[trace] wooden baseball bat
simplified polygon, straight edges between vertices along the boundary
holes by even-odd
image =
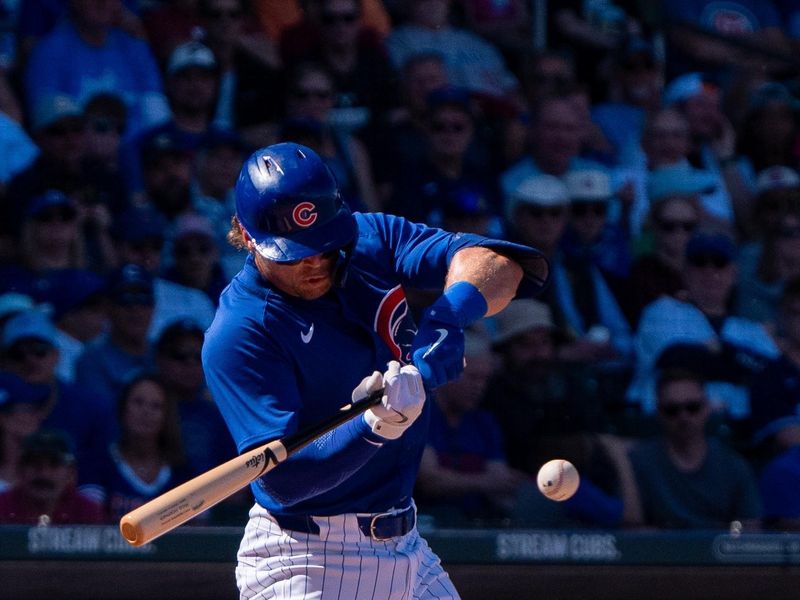
[[[133,546],[141,546],[170,531],[220,502],[281,463],[315,439],[380,403],[384,390],[380,388],[366,397],[344,406],[335,414],[319,423],[297,432],[252,449],[162,494],[123,516],[120,520],[120,530],[124,539]]]

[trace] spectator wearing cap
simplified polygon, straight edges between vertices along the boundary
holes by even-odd
[[[24,73],[24,87],[29,110],[34,110],[40,99],[51,94],[67,94],[82,103],[99,91],[114,91],[124,96],[130,112],[129,133],[132,134],[165,118],[169,113],[158,66],[146,41],[116,27],[118,3],[109,2],[97,7],[89,3],[72,1],[64,19],[38,42],[29,56]]]
[[[19,480],[12,488],[0,494],[0,522],[7,524],[32,525],[96,524],[105,522],[101,506],[76,490],[76,460],[67,439],[56,431],[40,431],[25,439],[18,463]]]
[[[165,249],[165,241],[172,233],[165,218],[151,207],[132,208],[121,216],[115,227],[115,239],[118,243],[118,254],[122,264],[132,264],[141,267],[153,280],[155,304],[147,338],[152,342],[156,340],[162,328],[168,323],[181,317],[192,317],[205,326],[210,325],[215,313],[214,304],[205,292],[171,281],[163,276],[162,258],[170,252]]]
[[[719,87],[696,71],[678,77],[667,84],[663,98],[665,106],[677,108],[686,118],[689,126],[691,142],[688,160],[695,167],[710,172],[717,180],[714,193],[703,196],[703,206],[708,215],[723,225],[734,226],[741,206],[746,203],[748,192],[737,167],[736,145],[737,137],[735,129],[722,108],[722,93]]]
[[[470,233],[492,237],[502,237],[502,223],[482,189],[474,185],[465,184],[441,190],[441,198],[435,202],[440,208],[434,209],[424,221],[428,224],[442,228],[448,231]]]
[[[61,333],[41,310],[33,309],[13,317],[5,326],[2,337],[3,361],[7,369],[21,378],[28,384],[46,386],[48,390],[47,402],[43,409],[44,426],[59,429],[70,437],[81,464],[86,465],[104,449],[114,432],[114,423],[108,399],[96,394],[61,374],[66,369],[61,367],[62,359],[60,348]]]
[[[196,41],[190,41],[178,46],[173,50],[165,67],[165,87],[171,112],[170,118],[144,130],[138,135],[125,141],[121,150],[123,168],[130,191],[138,196],[143,192],[149,196],[147,181],[148,169],[171,156],[183,153],[190,163],[195,154],[210,137],[230,130],[225,124],[215,122],[215,116],[220,90],[220,75],[217,61],[212,51],[205,45]]]
[[[567,174],[565,181],[570,198],[569,220],[561,242],[561,246],[566,256],[579,261],[588,261],[597,266],[613,286],[628,276],[631,260],[627,232],[617,224],[609,222],[609,213],[614,195],[611,186],[611,180],[606,172],[598,170],[577,170]]]
[[[213,136],[198,152],[195,159],[195,167],[191,185],[192,207],[199,215],[209,220],[212,226],[216,243],[221,252],[220,259],[224,273],[230,279],[240,270],[244,260],[242,254],[227,244],[226,237],[230,227],[230,218],[235,212],[235,203],[234,188],[247,152],[244,142],[236,135]]]
[[[332,123],[331,118],[337,92],[333,77],[327,67],[320,63],[305,62],[293,64],[286,74],[287,82],[284,88],[285,118],[280,127],[279,137],[305,144],[317,152],[334,174],[343,198],[353,210],[380,210],[379,200],[372,171],[371,159],[365,145],[351,132]]]
[[[496,358],[491,349],[488,333],[474,328],[465,331],[465,355],[467,363],[462,377],[437,389],[436,398],[431,410],[431,422],[416,485],[415,496],[422,512],[433,515],[437,526],[458,526],[479,520],[492,522],[508,516],[517,490],[527,477],[524,472],[508,467],[501,430],[493,414],[480,406],[496,366]]]
[[[575,109],[573,98],[565,95],[545,97],[532,109],[527,139],[527,154],[518,160],[501,174],[500,185],[506,202],[518,185],[529,176],[542,173],[558,177],[562,177],[571,170],[605,169],[602,164],[581,157],[580,153],[584,142],[589,132],[586,128],[586,122]]]
[[[408,158],[408,162],[397,164],[395,174],[391,182],[392,196],[388,210],[414,221],[426,222],[430,212],[441,207],[435,204],[448,189],[466,185],[480,188],[493,208],[500,207],[496,187],[496,170],[492,165],[487,146],[477,133],[482,124],[476,117],[471,96],[464,88],[447,87],[434,90],[428,97],[428,109],[425,128],[425,149],[420,155]]]
[[[181,438],[178,415],[174,402],[167,396],[165,387],[153,373],[142,373],[133,377],[122,389],[116,402],[119,436],[98,459],[92,469],[84,475],[80,491],[100,503],[104,507],[107,520],[116,523],[126,513],[187,480],[199,473],[187,458]]]
[[[618,444],[596,434],[604,430],[607,415],[591,373],[582,367],[560,363],[557,354],[563,337],[555,325],[551,309],[539,300],[522,299],[512,301],[508,307],[489,320],[493,327],[493,347],[501,359],[501,366],[487,387],[485,405],[498,419],[505,443],[505,452],[511,466],[534,477],[542,463],[555,455],[569,457],[578,467],[589,493],[565,514],[556,515],[546,506],[537,506],[533,488],[522,486],[511,519],[517,526],[552,526],[556,521],[597,525],[616,526],[622,521],[624,511],[635,509],[635,503],[628,498],[630,477],[625,475]],[[624,517],[632,522],[634,516],[632,512]]]
[[[8,182],[7,199],[0,210],[1,219],[0,234],[12,244],[17,245],[20,227],[33,200],[52,190],[59,191],[71,198],[81,215],[81,229],[92,259],[98,261],[98,268],[105,268],[107,264],[106,248],[104,244],[105,227],[108,221],[107,214],[119,211],[128,202],[127,189],[116,173],[91,162],[87,155],[86,121],[82,111],[74,99],[60,95],[43,98],[31,116],[31,133],[40,151],[34,161],[25,169],[19,172]]]
[[[606,362],[619,359],[624,363],[630,355],[631,334],[629,326],[610,287],[598,268],[592,264],[574,265],[568,261],[560,247],[568,219],[570,199],[569,189],[560,179],[550,175],[534,175],[524,180],[513,193],[506,205],[506,220],[511,238],[539,249],[549,259],[551,271],[551,284],[541,297],[551,307],[558,325],[567,335],[571,342],[561,345],[560,352],[563,359],[578,362]]]
[[[41,426],[44,417],[42,409],[48,399],[50,391],[46,386],[30,385],[11,372],[0,371],[0,492],[6,491],[17,482],[19,461],[25,438],[35,433]]]
[[[175,224],[172,249],[172,263],[165,273],[165,279],[172,281],[186,287],[196,289],[205,293],[216,307],[219,300],[219,295],[230,280],[225,274],[220,263],[220,249],[217,243],[215,233],[210,221],[201,215],[187,214],[178,218]]]
[[[110,407],[118,396],[126,381],[136,373],[152,367],[152,355],[147,335],[150,328],[156,302],[152,275],[139,265],[125,264],[109,275],[107,291],[110,303],[109,312],[109,329],[105,334],[86,345],[84,351],[76,363],[76,384],[104,398]]]
[[[192,464],[200,470],[205,471],[233,457],[236,453],[234,444],[220,413],[206,386],[200,358],[204,332],[196,321],[189,319],[179,319],[169,324],[164,328],[155,345],[155,370],[169,400],[175,403],[180,419],[181,435],[186,453]]]
[[[727,366],[709,375],[706,390],[712,406],[721,418],[732,426],[739,426],[746,422],[751,410],[747,386],[752,378],[760,372],[768,361],[777,357],[779,351],[771,335],[762,324],[737,315],[732,309],[732,298],[737,280],[737,249],[733,238],[724,231],[704,228],[696,230],[687,244],[683,275],[686,291],[680,298],[663,297],[646,306],[641,315],[635,339],[636,358],[634,378],[627,392],[628,399],[639,405],[644,414],[653,414],[655,410],[657,363],[666,351],[679,344],[693,344],[710,351],[713,356]]]

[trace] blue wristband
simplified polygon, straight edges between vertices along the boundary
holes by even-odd
[[[428,317],[433,320],[463,328],[485,316],[488,309],[488,305],[482,293],[471,283],[460,281],[448,287],[444,292],[429,308],[426,312]]]

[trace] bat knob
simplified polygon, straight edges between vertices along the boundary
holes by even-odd
[[[140,528],[136,525],[130,522],[124,516],[120,522],[120,530],[123,537],[128,543],[134,546],[142,545],[143,541]]]

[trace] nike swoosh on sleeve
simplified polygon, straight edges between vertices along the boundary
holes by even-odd
[[[448,331],[445,329],[438,329],[436,330],[439,335],[438,339],[429,347],[423,355],[422,358],[427,358],[428,355],[433,351],[446,339],[448,335]]]
[[[306,332],[301,331],[300,335],[303,342],[303,343],[307,344],[311,341],[314,331],[314,324],[312,323],[308,331]]]

